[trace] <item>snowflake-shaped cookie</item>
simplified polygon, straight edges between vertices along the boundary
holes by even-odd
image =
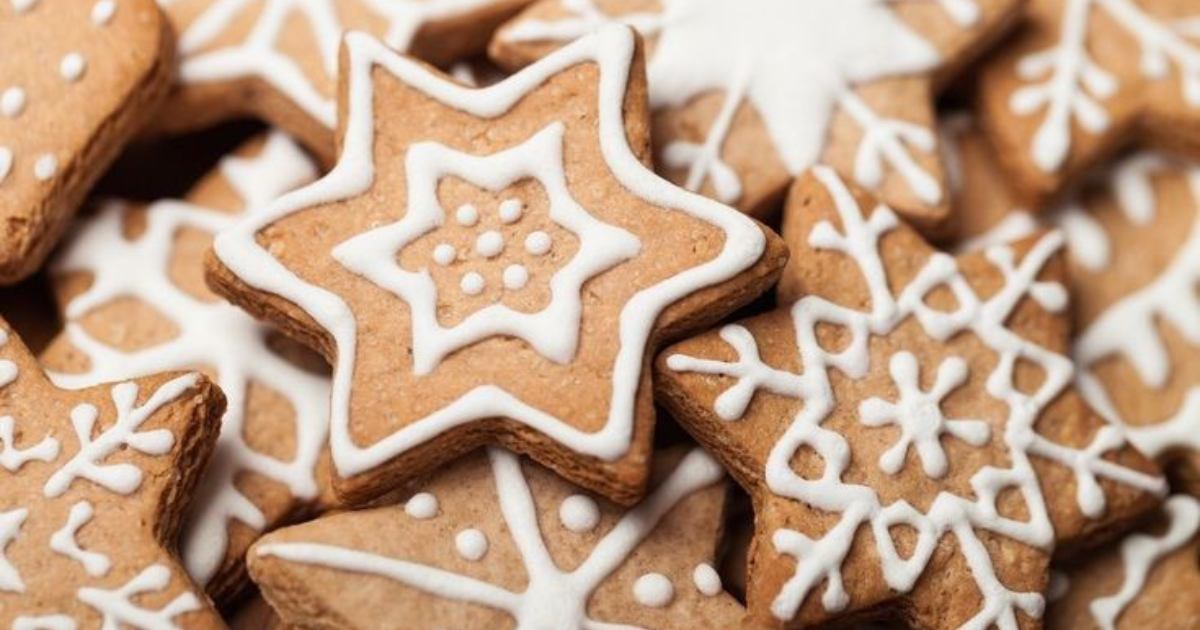
[[[1090,412],[1070,388],[1073,372],[1067,350],[1061,235],[1046,232],[1023,242],[957,258],[933,250],[885,206],[846,186],[830,169],[818,168],[794,187],[783,231],[795,254],[780,284],[781,308],[740,323],[760,365],[751,369],[744,347],[733,354],[721,335],[710,333],[666,349],[657,366],[657,394],[687,428],[719,456],[756,500],[755,536],[747,596],[751,615],[770,625],[812,624],[894,604],[898,597],[916,625],[929,628],[994,627],[1011,630],[1042,615],[1045,572],[1054,546],[1084,546],[1087,533],[1122,523],[1149,508],[1166,487],[1152,465],[1126,444],[1124,433]],[[742,392],[742,413],[735,418],[717,410],[722,395],[767,370],[790,375],[753,395]]]
[[[0,468],[0,626],[15,628],[115,628],[224,627],[218,615],[196,593],[170,547],[178,532],[179,516],[214,445],[223,399],[217,388],[198,374],[149,377],[77,391],[55,389],[22,344],[0,322]]]

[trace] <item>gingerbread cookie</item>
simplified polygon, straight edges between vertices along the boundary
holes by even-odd
[[[633,504],[644,492],[654,420],[648,356],[663,339],[705,326],[766,290],[780,271],[787,255],[779,239],[743,214],[664,182],[648,170],[649,140],[642,57],[632,30],[616,26],[577,42],[501,83],[480,90],[464,87],[358,33],[346,37],[340,101],[346,103],[342,158],[329,176],[280,200],[218,237],[208,270],[210,286],[320,351],[334,364],[331,442],[337,494],[348,503],[361,503],[483,445],[498,443],[530,456],[576,483],[622,504]]]
[[[304,627],[373,628],[380,619],[401,619],[410,627],[484,628],[503,627],[575,629],[606,627],[671,628],[733,628],[745,611],[723,588],[713,565],[725,497],[724,470],[701,450],[660,454],[657,486],[642,503],[628,511],[583,493],[549,472],[499,448],[475,453],[441,473],[401,505],[330,516],[269,534],[255,545],[248,556],[252,575],[286,623]]]
[[[230,118],[247,115],[258,116],[290,132],[328,164],[334,161],[334,129],[337,123],[335,94],[338,46],[345,31],[358,30],[376,35],[392,47],[444,67],[483,50],[494,29],[530,0],[181,0],[163,0],[164,7],[179,33],[180,62],[176,86],[158,122],[161,130],[175,132],[203,127]]]
[[[751,615],[762,624],[791,627],[837,619],[846,623],[897,615],[922,628],[1035,627],[1043,611],[1046,574],[1052,552],[1065,555],[1101,540],[1151,508],[1166,488],[1153,465],[1126,444],[1121,430],[1096,417],[1070,389],[1073,367],[1068,356],[1067,297],[1059,235],[1053,233],[957,259],[931,249],[887,207],[847,187],[832,170],[821,167],[795,184],[785,215],[784,236],[796,253],[780,283],[781,308],[667,348],[656,363],[656,394],[688,430],[714,451],[752,496],[756,510],[747,599]]]
[[[220,619],[176,563],[173,550],[183,509],[214,445],[224,401],[220,391],[200,374],[160,375],[72,392],[55,388],[7,325],[0,321],[0,464],[5,469],[0,486],[0,625],[17,629],[223,627]]]
[[[170,29],[152,0],[13,0],[0,4],[0,221],[4,226],[0,249],[0,285],[11,284],[35,272],[52,248],[86,193],[158,104],[167,89],[173,56]]]
[[[1018,37],[1007,43],[982,67],[978,103],[981,121],[1020,199],[1037,209],[1130,139],[1137,137],[1171,148],[1200,153],[1200,25],[1200,6],[1189,0],[1030,0],[1027,23]]]
[[[261,207],[284,192],[312,180],[316,174],[306,156],[286,137],[277,132],[251,142],[227,158],[182,201],[166,200],[143,206],[110,201],[78,228],[52,266],[67,324],[66,330],[41,356],[59,386],[77,387],[175,369],[205,368],[229,399],[212,465],[199,483],[193,508],[185,517],[181,549],[186,570],[220,602],[227,603],[248,583],[243,559],[246,549],[260,533],[295,515],[318,498],[317,463],[327,438],[329,389],[319,357],[308,357],[307,365],[287,358],[295,349],[281,348],[269,329],[210,293],[203,281],[203,258],[215,233],[232,225],[244,211]]]
[[[1091,557],[1084,563],[1053,573],[1045,627],[1051,630],[1070,630],[1094,628],[1100,630],[1151,628],[1162,630],[1195,629],[1200,622],[1200,601],[1194,595],[1200,591],[1200,538],[1200,502],[1190,496],[1176,495],[1168,499],[1153,525],[1126,537],[1100,554]]]
[[[1020,0],[942,0],[938,2],[893,2],[882,0],[760,0],[737,2],[714,0],[540,0],[500,30],[489,51],[503,65],[519,66],[607,21],[630,23],[651,38],[648,68],[658,166],[672,180],[763,218],[777,210],[791,179],[815,163],[827,164],[872,190],[924,231],[942,232],[950,215],[942,167],[937,155],[932,94],[1017,18]]]
[[[1080,388],[1088,402],[1108,420],[1124,428],[1133,444],[1146,454],[1170,465],[1181,490],[1200,495],[1200,371],[1192,368],[1200,361],[1200,303],[1192,297],[1200,277],[1200,166],[1150,151],[1129,156],[1098,173],[1084,190],[1040,217],[1012,206],[1003,190],[964,198],[963,215],[972,218],[963,247],[970,249],[1019,238],[1045,224],[1059,228],[1065,236],[1075,301],[1073,312],[1078,332],[1073,351]],[[995,178],[995,166],[973,148],[979,140],[967,134],[960,142],[965,190]]]

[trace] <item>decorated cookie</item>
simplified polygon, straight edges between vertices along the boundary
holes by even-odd
[[[4,469],[0,483],[0,626],[16,629],[133,628],[220,628],[223,624],[174,559],[174,546],[182,513],[215,442],[224,401],[219,390],[200,374],[154,376],[72,392],[55,388],[8,326],[0,321],[0,466]]]
[[[745,611],[724,589],[713,565],[725,497],[724,470],[701,450],[659,454],[657,485],[642,503],[628,511],[576,489],[546,470],[498,448],[472,455],[439,474],[401,505],[330,516],[269,534],[250,549],[251,574],[286,623],[304,627],[373,628],[382,619],[403,619],[409,627],[482,628],[502,627],[571,629],[597,628],[736,628]]]
[[[878,194],[921,229],[943,230],[950,210],[933,130],[932,93],[1017,17],[1020,0],[942,0],[938,2],[894,2],[883,0],[754,0],[748,3],[714,0],[540,0],[500,30],[491,46],[491,54],[504,65],[519,66],[609,21],[631,24],[651,39],[648,72],[659,169],[672,180],[762,218],[776,211],[792,178],[814,164],[827,164]]]
[[[333,161],[337,104],[335,96],[338,48],[344,31],[361,30],[382,38],[389,46],[444,67],[483,50],[494,29],[531,0],[159,0],[178,30],[180,60],[176,86],[158,124],[165,131],[191,130],[237,116],[256,115],[290,132],[328,163]]]
[[[751,616],[762,624],[791,627],[836,619],[847,623],[895,614],[921,628],[1033,628],[1043,612],[1047,569],[1052,551],[1062,556],[1101,539],[1145,512],[1166,489],[1154,466],[1128,446],[1122,431],[1093,414],[1071,390],[1073,367],[1068,356],[1067,295],[1058,233],[1045,233],[1020,243],[958,258],[931,249],[887,207],[848,187],[831,169],[820,167],[792,188],[783,231],[795,254],[780,283],[781,308],[667,348],[656,363],[657,395],[691,432],[714,451],[752,496],[756,510],[747,598]]]
[[[1190,496],[1177,495],[1170,497],[1152,525],[1132,534],[1081,564],[1052,573],[1045,628],[1052,630],[1074,630],[1094,628],[1101,630],[1154,628],[1162,630],[1195,629],[1200,622],[1200,600],[1194,596],[1200,589],[1200,540],[1196,537],[1200,529],[1200,502]]]
[[[204,368],[221,387],[229,402],[212,464],[199,483],[192,509],[185,519],[180,551],[189,573],[219,601],[228,602],[246,583],[243,557],[250,543],[264,530],[275,526],[318,498],[316,470],[319,455],[326,444],[329,392],[328,379],[285,357],[296,351],[279,345],[270,330],[236,308],[213,296],[203,282],[203,257],[215,233],[231,225],[244,210],[258,208],[281,193],[311,180],[315,174],[306,156],[286,137],[278,133],[251,142],[223,162],[182,201],[165,200],[144,206],[110,201],[78,228],[52,266],[67,323],[66,331],[41,356],[59,386],[76,387],[174,369]],[[308,366],[321,366],[320,359],[309,355]]]
[[[1060,228],[1066,240],[1075,303],[1073,309],[1077,332],[1073,353],[1077,365],[1080,390],[1091,405],[1107,419],[1124,428],[1133,444],[1146,454],[1170,465],[1181,489],[1200,496],[1200,302],[1194,294],[1200,278],[1200,166],[1151,152],[1134,153],[1097,173],[1086,189],[1039,218],[1010,204],[1002,189],[964,199],[963,215],[976,217],[967,226],[965,248],[976,248],[1021,237],[1044,224]],[[985,180],[995,181],[995,168],[977,148],[977,135],[966,134],[960,140],[965,190]]]
[[[162,99],[166,91],[172,62],[170,29],[152,0],[12,0],[0,3],[0,222],[4,227],[0,241],[0,285],[13,283],[37,270],[87,192]]]
[[[1020,199],[1037,208],[1130,139],[1138,138],[1172,148],[1200,153],[1200,5],[1189,0],[1030,0],[1027,21],[1020,34],[989,59],[981,73],[978,107],[982,123]]]
[[[648,357],[663,340],[709,324],[769,288],[786,260],[781,240],[741,213],[666,183],[648,170],[649,138],[642,59],[635,35],[629,28],[614,26],[566,48],[501,83],[482,89],[464,87],[358,33],[346,37],[340,101],[346,104],[340,162],[328,176],[283,198],[218,237],[208,271],[210,286],[322,352],[334,365],[330,437],[337,492],[346,503],[361,503],[487,443],[526,453],[569,480],[622,504],[632,504],[644,493],[654,421]]]

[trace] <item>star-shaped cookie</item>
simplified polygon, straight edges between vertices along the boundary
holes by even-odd
[[[933,3],[898,0],[661,0],[540,0],[498,31],[489,52],[506,67],[520,66],[607,22],[622,22],[640,29],[650,40],[648,69],[658,169],[672,180],[762,218],[775,213],[792,178],[814,164],[827,164],[877,193],[922,230],[942,232],[950,213],[934,129],[933,93],[951,79],[964,64],[1017,19],[1020,0],[945,0]]]
[[[1011,205],[1012,195],[1002,188],[962,197],[968,237],[962,244],[967,249],[1014,240],[1037,229],[1043,223],[1063,231],[1075,299],[1072,310],[1077,331],[1073,351],[1081,393],[1107,420],[1124,428],[1135,447],[1169,466],[1180,490],[1200,495],[1200,371],[1195,370],[1200,357],[1200,301],[1193,297],[1200,278],[1200,165],[1156,152],[1136,152],[1093,174],[1091,182],[1054,209],[1036,216]],[[977,133],[968,131],[959,138],[964,189],[975,188],[980,182],[997,181],[996,167],[981,148]]]
[[[471,455],[439,474],[401,505],[335,515],[272,533],[254,545],[248,557],[254,579],[285,622],[306,622],[344,628],[372,628],[381,618],[402,619],[411,627],[484,628],[503,627],[572,629],[599,628],[736,628],[746,611],[723,587],[713,566],[726,494],[723,468],[702,451],[659,453],[657,485],[642,503],[627,511],[582,493],[550,472],[498,448]]]
[[[1200,502],[1187,495],[1176,495],[1169,498],[1151,523],[1079,564],[1052,573],[1045,627],[1051,630],[1095,629],[1100,630],[1132,630],[1151,627],[1163,630],[1183,630],[1195,627],[1200,617],[1200,601],[1191,595],[1200,590]]]
[[[1018,36],[1007,42],[981,67],[978,106],[981,121],[996,152],[1022,201],[1038,209],[1131,139],[1138,138],[1160,146],[1192,152],[1200,151],[1200,6],[1187,0],[1030,0],[1027,21]]]
[[[480,90],[463,86],[359,33],[348,35],[342,56],[343,154],[330,175],[284,198],[216,238],[208,282],[220,293],[321,351],[334,364],[331,439],[336,491],[346,502],[361,502],[486,443],[502,444],[621,504],[640,498],[647,474],[654,417],[647,357],[665,338],[703,327],[769,288],[787,258],[780,239],[741,213],[668,184],[649,171],[649,128],[641,50],[631,29],[615,26],[577,42],[501,83]]]
[[[379,36],[390,46],[443,67],[483,51],[493,30],[530,0],[189,0],[162,0],[163,5],[179,33],[180,62],[175,88],[159,119],[160,130],[178,132],[206,126],[235,117],[249,115],[260,117],[291,133],[328,164],[335,158],[334,129],[337,121],[335,96],[338,48],[344,31],[359,30]]]
[[[958,259],[932,249],[888,207],[851,188],[828,168],[817,168],[792,188],[783,231],[795,254],[779,285],[780,309],[671,346],[656,361],[656,397],[732,471],[754,500],[756,533],[751,549],[747,602],[753,618],[766,625],[792,627],[835,619],[850,622],[888,614],[901,616],[919,628],[1037,627],[1051,552],[1066,555],[1094,543],[1147,511],[1166,489],[1154,466],[1125,443],[1124,434],[1092,413],[1070,388],[1074,368],[1068,356],[1067,294],[1057,232]]]
[[[224,625],[175,560],[174,547],[182,513],[215,443],[224,400],[219,390],[200,374],[159,375],[72,392],[53,387],[34,359],[4,323],[0,322],[0,569],[0,626],[15,628],[175,627],[220,628]]]
[[[147,205],[110,201],[79,225],[53,263],[52,279],[68,325],[40,357],[59,386],[76,387],[179,369],[205,369],[229,399],[213,461],[196,490],[196,499],[184,522],[181,555],[189,574],[220,602],[228,603],[246,587],[244,552],[259,534],[311,508],[320,495],[318,461],[327,439],[329,386],[320,357],[281,344],[277,333],[210,293],[203,280],[204,256],[214,234],[287,191],[313,180],[316,172],[305,154],[281,132],[251,140],[225,159],[182,200],[163,200]]]
[[[152,0],[14,0],[0,3],[0,225],[0,285],[12,284],[38,269],[87,192],[158,105],[168,89],[173,57],[169,26]]]

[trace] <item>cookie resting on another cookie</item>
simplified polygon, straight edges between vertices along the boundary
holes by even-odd
[[[12,629],[154,627],[222,628],[222,621],[175,560],[174,547],[183,511],[216,441],[224,399],[217,387],[199,374],[158,375],[76,391],[55,389],[32,357],[4,323],[0,322],[0,468],[0,592],[0,626]]]
[[[636,502],[645,490],[654,419],[648,356],[666,339],[701,329],[767,290],[787,259],[779,237],[732,209],[673,186],[651,173],[643,57],[634,32],[613,26],[577,42],[497,84],[480,90],[463,86],[359,33],[348,35],[342,53],[341,100],[346,104],[341,157],[330,175],[285,197],[216,238],[207,276],[215,290],[323,353],[334,366],[330,433],[336,492],[347,503],[363,503],[485,444],[499,444],[528,455],[570,480],[624,505]]]
[[[1122,430],[1103,421],[1070,389],[1074,367],[1066,355],[1069,333],[1060,236],[1054,232],[958,259],[931,249],[887,207],[848,187],[830,169],[818,168],[794,185],[785,214],[784,236],[795,254],[780,282],[779,309],[671,346],[656,361],[656,397],[730,469],[755,502],[756,535],[752,544],[747,598],[751,616],[764,625],[794,627],[827,621],[852,622],[899,616],[923,628],[1036,627],[1043,612],[1047,570],[1052,555],[1069,556],[1112,535],[1152,508],[1167,489],[1155,466],[1127,445]]]

